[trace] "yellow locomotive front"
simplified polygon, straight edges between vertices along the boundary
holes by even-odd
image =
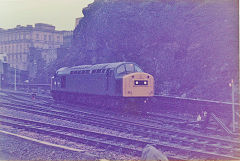
[[[123,76],[123,97],[150,97],[154,96],[154,80],[153,76],[147,73],[139,72],[135,72],[137,73],[126,74],[128,75]]]

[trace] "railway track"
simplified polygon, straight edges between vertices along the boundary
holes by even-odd
[[[164,126],[170,126],[175,127],[181,129],[185,128],[187,130],[196,132],[201,133],[207,133],[208,135],[219,136],[233,135],[232,133],[228,133],[221,128],[218,127],[220,126],[216,124],[213,120],[209,121],[208,126],[203,128],[202,127],[201,123],[194,121],[191,115],[188,115],[184,117],[180,117],[176,116],[179,114],[174,113],[166,114],[169,112],[162,110],[158,112],[160,113],[149,113],[139,116],[135,119],[139,120],[139,118],[143,118],[142,121],[145,122],[150,122],[148,123]],[[56,108],[54,109],[58,109],[60,108],[58,107],[63,105],[68,107],[64,108],[61,108],[61,111],[68,111],[68,109],[78,108],[76,109],[83,108],[84,110],[85,111],[89,111],[89,106],[84,105],[78,106],[80,105],[68,104],[63,104],[63,103],[56,106],[54,104],[57,102],[54,102],[51,98],[47,97],[42,97],[43,100],[48,103],[37,102],[41,106],[48,106]],[[109,111],[109,109],[105,109],[101,108],[99,109],[95,107],[96,108],[92,108],[93,111],[89,112],[92,114],[98,112],[101,116],[107,111],[105,110]],[[119,111],[110,111],[111,115],[115,116],[119,116]],[[33,102],[36,103],[36,101]],[[110,115],[106,116],[109,117],[109,116]]]
[[[200,133],[206,133],[206,132],[210,135],[216,135],[225,136],[226,134],[227,133],[220,128],[215,123],[211,124],[211,127],[205,128],[203,132],[202,128],[197,123],[191,124],[191,119],[189,120],[190,115],[184,118],[185,117],[177,117],[176,114],[167,114],[165,110],[164,112],[163,110],[158,113],[148,113],[147,115],[141,116],[142,117],[146,118],[142,121],[146,121],[152,124],[160,125],[164,126],[170,126],[178,128],[184,128],[188,130]],[[33,100],[35,101],[30,100],[35,105],[37,104],[41,106],[47,106],[54,107],[57,109],[61,109],[61,111],[67,111],[72,108],[75,107],[79,109],[79,106],[77,106],[73,104],[69,105],[70,104],[62,104],[55,106],[54,103],[55,103],[51,97],[43,97],[39,96],[37,97],[41,99],[41,101]],[[20,98],[13,95],[9,95],[16,100],[20,100],[24,103],[29,102],[29,99],[24,98]],[[105,110],[109,110],[107,109],[101,109],[100,108],[99,113],[105,113]],[[88,112],[89,108],[88,106],[86,109],[86,106],[82,105],[81,104],[81,108],[85,108]],[[111,113],[111,115],[119,115],[119,111],[115,112],[117,113]],[[67,108],[59,108],[59,106],[63,106],[61,105],[68,106]],[[24,95],[25,97],[30,97],[29,93]],[[95,113],[97,108],[93,108],[93,109]]]
[[[134,155],[141,156],[142,150],[145,145],[149,143],[148,142],[141,140],[131,139],[123,137],[116,136],[108,134],[104,134],[85,130],[83,130],[72,128],[50,124],[39,122],[24,119],[20,119],[12,117],[0,115],[1,123],[2,125],[9,126],[20,129],[23,129],[27,131],[40,133],[46,135],[57,137],[71,141],[99,147],[99,148],[103,148],[107,150],[111,150],[115,151],[129,154]],[[170,159],[182,159],[182,158],[169,156]]]
[[[160,125],[159,124],[160,121],[161,123],[162,124],[166,124],[166,126],[172,126],[172,124],[176,124],[173,126],[177,127],[175,126],[180,122],[181,124],[181,121],[185,121],[185,119],[181,117],[180,119],[175,117],[176,116],[168,116],[164,114],[164,120],[161,115],[160,120],[159,122],[159,114],[157,115],[158,119],[156,120],[155,120],[151,118],[146,122],[151,122],[151,124],[156,123],[156,125]],[[37,103],[37,104],[41,105],[40,107],[44,106],[45,105],[49,106],[48,105],[52,106],[51,104],[52,103],[54,103],[51,98],[47,97],[47,100],[46,97],[43,97],[43,99],[48,103],[42,103],[42,100],[41,103]],[[69,110],[69,107],[61,108],[58,107],[61,106],[67,106],[66,105],[61,105],[63,104],[59,105],[56,105],[58,106],[53,105],[54,108],[56,108],[53,110],[60,109],[60,111],[64,111],[64,112]],[[69,111],[74,113],[76,112],[80,112],[78,111],[71,110]],[[196,132],[197,129],[200,129],[198,128],[194,128],[194,131],[192,132]],[[34,106],[36,106],[36,101],[37,100],[32,101],[34,102]],[[90,113],[90,115],[94,115],[94,113]],[[26,99],[21,100],[26,102]],[[170,117],[174,117],[174,120],[170,120],[173,119]],[[112,120],[115,118],[110,118],[112,122]],[[102,117],[102,115],[101,115],[97,117]],[[109,115],[107,117],[109,120]],[[84,116],[86,114],[85,112]],[[73,106],[75,105],[70,105]],[[95,108],[94,110],[96,111]],[[190,129],[185,129],[188,130]],[[17,99],[19,99],[18,97]],[[49,108],[48,106],[47,108]],[[149,121],[150,120],[152,121]]]
[[[0,115],[1,120],[1,124],[12,127],[17,128],[23,129],[28,131],[40,133],[45,135],[49,135],[65,139],[76,142],[84,143],[89,145],[93,145],[110,150],[119,151],[133,155],[140,156],[143,148],[146,144],[151,144],[152,142],[145,140],[141,138],[136,139],[132,138],[121,137],[108,134],[104,134],[85,130],[80,130],[78,129],[61,126],[28,120],[22,119],[6,116]],[[177,149],[179,154],[188,154],[190,152],[198,156],[202,156],[214,158],[225,159],[240,159],[226,154],[217,154],[213,152],[208,151],[203,153],[201,149],[197,150],[193,150],[189,148],[184,148],[179,149],[179,147],[175,145],[171,144],[166,145],[162,143],[155,143],[156,147],[164,149],[168,151],[173,151]],[[168,155],[169,159],[187,159],[179,156],[172,156]],[[186,150],[187,149],[187,153]]]
[[[186,120],[188,119],[180,118],[175,117],[177,116],[162,114],[157,114],[156,116],[152,117],[149,118],[148,116],[154,114],[148,114],[147,118],[141,121],[144,122],[148,122],[152,124],[164,126],[169,126],[179,128],[183,128],[183,127],[187,130],[188,130],[202,133],[201,128],[193,126],[183,126],[182,124],[186,123]],[[58,107],[63,105],[51,105],[51,103],[37,103],[35,100],[34,102],[34,106],[37,106],[38,109],[43,108],[43,107],[47,110],[49,110],[50,106],[55,112],[55,110],[59,110],[60,112],[64,112],[68,111],[74,113],[78,112],[77,113],[81,112],[81,113],[86,115],[87,114],[92,116],[94,115],[100,119],[103,119],[103,113],[106,111],[100,111],[98,112],[102,114],[96,114],[96,109],[95,107],[94,112],[87,113],[87,112],[76,110],[71,110],[72,106],[76,106],[74,105],[69,106],[62,108],[64,107]],[[29,104],[25,102],[29,101],[25,99],[20,99],[21,101],[25,101],[21,103],[27,105]],[[209,129],[207,134],[216,133],[216,131],[214,130],[210,131]],[[110,115],[116,116],[116,113],[110,113]],[[108,115],[104,117],[109,119],[109,113]],[[111,117],[112,120],[116,118],[115,117]],[[11,100],[14,101],[17,103],[16,98],[15,100]],[[79,106],[77,106],[75,107],[79,109]],[[48,106],[46,109],[45,106]],[[119,115],[118,111],[117,114],[118,115]],[[40,105],[38,106],[36,105]],[[66,106],[65,104],[64,106]],[[221,134],[220,132],[219,134]],[[205,131],[206,133],[206,130]]]
[[[103,118],[99,116],[98,117],[94,114],[82,113],[76,111],[72,111],[72,113],[61,112],[57,111],[52,111],[48,109],[43,109],[38,106],[35,108],[30,108],[26,104],[25,108],[14,107],[10,107],[15,110],[23,111],[54,118],[92,125],[116,130],[131,133],[135,136],[138,136],[142,138],[147,138],[151,141],[147,143],[154,143],[154,144],[158,143],[157,140],[161,140],[161,144],[157,146],[163,148],[168,149],[170,144],[170,148],[176,148],[172,151],[179,152],[180,150],[183,154],[182,149],[186,150],[185,151],[184,155],[190,150],[193,156],[189,158],[196,156],[206,157],[206,156],[214,158],[218,157],[226,159],[236,159],[237,156],[235,156],[236,151],[231,150],[239,147],[239,143],[236,141],[227,140],[219,138],[213,138],[190,133],[186,131],[174,130],[170,128],[161,128],[148,125],[110,118]],[[11,105],[2,104],[2,106],[6,107]],[[216,151],[209,154],[210,150]],[[65,108],[61,110],[66,110]],[[225,152],[230,152],[226,154],[227,153]],[[225,154],[227,155],[221,155]]]

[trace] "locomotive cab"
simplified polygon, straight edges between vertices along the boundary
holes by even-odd
[[[115,69],[116,85],[116,93],[119,94],[124,97],[150,97],[154,95],[154,80],[152,75],[143,72],[143,70],[134,63],[125,63],[120,65]]]

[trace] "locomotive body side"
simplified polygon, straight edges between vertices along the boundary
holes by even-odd
[[[66,90],[69,91],[78,93],[82,94],[99,95],[112,95],[115,94],[110,91],[113,89],[114,83],[113,79],[114,80],[113,76],[107,76],[107,74],[105,73],[101,73],[93,74],[95,73],[92,73],[88,74],[80,74],[82,75],[73,74],[67,75],[67,79]]]

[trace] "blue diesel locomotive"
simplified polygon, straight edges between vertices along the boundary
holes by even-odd
[[[154,96],[154,80],[153,76],[147,73],[144,73],[142,69],[136,64],[131,62],[119,62],[115,63],[110,63],[91,65],[84,65],[72,67],[68,67],[60,68],[52,78],[51,83],[51,93],[54,100],[59,101],[77,102],[96,105],[115,107],[131,106],[135,105],[140,105],[147,102],[148,98]]]

